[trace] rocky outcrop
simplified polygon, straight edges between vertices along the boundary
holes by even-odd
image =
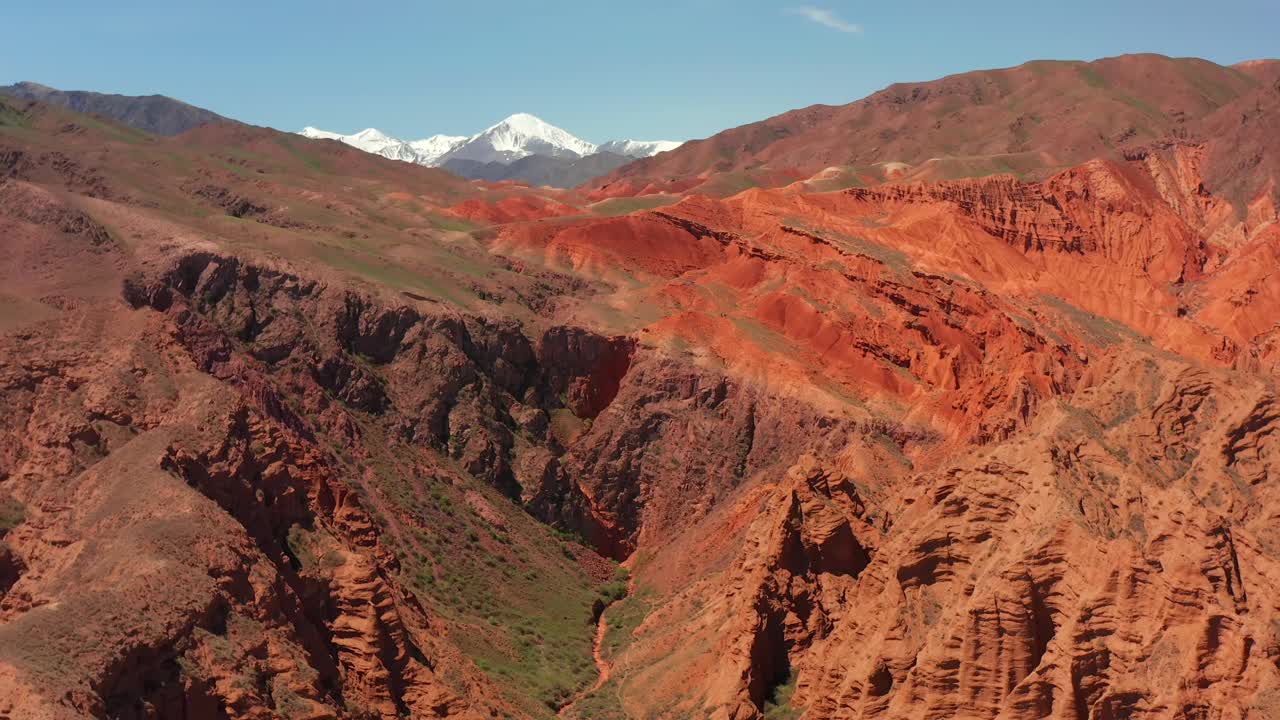
[[[947,182],[850,189],[844,192],[858,199],[873,202],[888,200],[912,203],[953,203],[961,213],[972,218],[984,231],[1027,253],[1050,252],[1099,256],[1105,260],[1165,282],[1193,281],[1201,276],[1208,255],[1200,237],[1158,197],[1150,177],[1121,163],[1094,161],[1055,175],[1041,183],[1026,183],[1009,176]]]
[[[1276,709],[1269,703],[1279,682],[1276,629],[1263,619],[1275,613],[1269,596],[1280,575],[1255,530],[1238,518],[1249,491],[1215,484],[1215,500],[1201,501],[1207,478],[1229,475],[1232,462],[1223,440],[1241,431],[1236,408],[1255,404],[1257,388],[1238,393],[1214,378],[1167,369],[1165,395],[1176,399],[1178,424],[1164,425],[1169,400],[1133,417],[1103,422],[1118,392],[1147,384],[1137,375],[1126,371],[1076,408],[1066,405],[1044,414],[1030,437],[930,478],[895,517],[894,532],[866,569],[849,601],[864,611],[847,615],[802,666],[796,703],[807,708],[804,717],[939,717],[961,712],[974,717],[1189,717],[1229,708],[1229,717],[1264,717]],[[1169,427],[1194,448],[1190,471],[1170,475],[1161,464],[1145,465],[1130,453]],[[1171,680],[1189,674],[1202,678],[1196,685]]]
[[[47,347],[43,377],[19,366],[4,387],[17,414],[11,426],[29,428],[25,446],[6,466],[8,482],[30,506],[30,516],[7,539],[11,566],[21,569],[3,597],[5,651],[0,658],[0,684],[14,716],[230,717],[463,716],[469,704],[434,678],[421,640],[430,623],[422,608],[391,584],[396,558],[381,546],[375,525],[350,485],[339,479],[332,455],[320,449],[269,378],[213,337],[180,301],[164,315],[113,332],[95,364],[84,364],[83,350],[53,349],[53,331],[34,336],[27,342]],[[327,537],[326,562],[303,568],[290,537],[300,527]],[[69,401],[63,384],[79,385],[81,405]],[[139,342],[144,335],[174,338],[158,347]],[[104,364],[120,374],[84,373]],[[44,645],[30,645],[28,635],[44,635]],[[208,381],[182,375],[204,370]],[[127,622],[101,624],[116,613]]]
[[[705,703],[712,718],[742,719],[759,717],[776,686],[785,683],[793,662],[816,640],[830,632],[833,617],[842,614],[845,595],[870,561],[880,534],[868,521],[867,505],[849,479],[833,475],[808,457],[792,469],[764,503],[766,510],[753,524],[741,557],[729,574],[729,593],[723,638],[714,652],[722,664],[710,682]]]
[[[1224,717],[1269,717],[1279,682],[1280,637],[1272,625],[1274,588],[1280,580],[1269,478],[1276,476],[1275,398],[1267,383],[1161,356],[1112,357],[1095,382],[1043,407],[1025,431],[937,470],[895,476],[878,473],[871,444],[796,466],[778,486],[740,494],[639,569],[640,583],[674,583],[611,669],[623,707],[634,716],[758,718],[781,711],[805,718],[938,717],[1203,717],[1228,708]],[[669,562],[704,563],[687,588]],[[660,690],[674,677],[692,678],[692,689],[673,698]],[[725,542],[736,549],[726,569],[719,568]]]
[[[191,185],[183,189],[192,197],[209,204],[222,210],[229,216],[237,218],[255,217],[265,215],[268,209],[226,188],[207,183]]]
[[[538,346],[538,361],[547,368],[546,383],[550,392],[558,396],[563,395],[565,407],[580,418],[596,418],[613,401],[630,367],[635,349],[635,340],[623,337],[605,338],[579,328],[552,328],[543,335]]]
[[[413,641],[401,615],[411,613],[420,629],[428,624],[421,608],[394,595],[387,579],[396,570],[395,558],[379,546],[377,529],[352,488],[338,481],[322,456],[293,441],[270,422],[254,422],[243,410],[230,418],[226,437],[211,451],[194,452],[186,447],[172,447],[163,462],[181,478],[214,501],[239,522],[276,565],[282,579],[300,602],[298,622],[313,626],[317,645],[308,649],[311,658],[324,651],[309,694],[297,686],[298,675],[311,665],[294,663],[293,674],[275,677],[291,692],[307,699],[315,685],[339,688],[344,704],[383,717],[398,717],[412,709],[422,717],[444,716],[459,703],[434,681],[421,650]],[[332,539],[328,546],[309,547],[306,534],[325,533]],[[426,698],[428,706],[414,707],[419,698]],[[312,559],[304,563],[299,556],[305,553]]]
[[[200,313],[178,312],[185,336],[204,368],[225,377],[239,372],[228,364],[230,342],[245,342],[247,353],[271,372],[289,374],[298,387],[309,387],[304,404],[306,412],[327,413],[332,399],[349,408],[387,419],[400,439],[446,451],[472,473],[515,495],[520,495],[513,468],[514,433],[521,424],[517,419],[569,404],[585,417],[610,398],[627,367],[628,347],[572,328],[552,330],[542,344],[545,363],[517,325],[448,313],[428,316],[407,307],[388,307],[348,291],[324,287],[289,274],[241,264],[236,258],[195,255],[181,259],[174,270],[157,279],[135,279],[125,291],[131,301],[168,310],[181,297]],[[562,337],[575,337],[573,350],[585,353],[571,364],[558,362],[565,354]],[[600,356],[587,356],[582,345],[600,342]]]
[[[18,181],[0,180],[0,209],[9,217],[37,225],[52,227],[65,234],[85,239],[92,245],[99,248],[112,245],[113,241],[107,229],[84,213],[71,207],[48,191],[36,186]]]
[[[432,316],[404,307],[384,307],[367,298],[301,281],[295,276],[242,264],[234,258],[195,255],[180,259],[174,269],[155,279],[133,279],[124,292],[131,301],[162,308],[179,320],[181,342],[188,346],[200,367],[227,381],[242,377],[249,366],[231,358],[237,338],[266,371],[290,376],[289,384],[305,398],[299,410],[266,389],[257,389],[285,425],[306,434],[299,411],[340,423],[331,402],[381,418],[404,440],[445,451],[474,475],[525,501],[543,518],[585,534],[598,548],[621,560],[630,553],[642,531],[658,537],[686,526],[722,496],[749,478],[774,468],[806,447],[838,446],[849,422],[820,414],[808,405],[742,386],[720,374],[690,367],[624,337],[606,337],[575,327],[551,327],[532,343],[516,325],[450,314]],[[794,422],[814,428],[818,435],[802,439],[781,428]],[[551,415],[575,428],[571,438],[552,432]],[[315,331],[298,326],[299,314],[313,319]]]
[[[780,465],[808,449],[833,452],[856,426],[849,420],[820,413],[806,404],[768,394],[720,375],[683,366],[656,352],[642,352],[634,360],[627,381],[613,402],[557,462],[563,486],[576,488],[574,495],[544,498],[544,502],[570,506],[570,515],[606,553],[623,560],[641,543],[659,541],[693,525],[742,485],[771,472],[785,471]]]

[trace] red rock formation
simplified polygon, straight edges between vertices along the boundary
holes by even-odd
[[[973,218],[985,232],[1028,254],[1048,252],[1096,256],[1111,265],[1143,274],[1158,282],[1182,282],[1200,278],[1206,259],[1202,241],[1180,215],[1162,201],[1150,176],[1130,165],[1096,161],[1054,176],[1043,183],[1025,184],[1009,176],[956,182],[848,190],[849,195],[870,202],[885,197],[898,202],[952,202],[963,214]]]
[[[1232,389],[1226,378],[1149,361],[1148,369],[1121,371],[1096,391],[1041,415],[1033,436],[929,478],[895,517],[894,532],[863,575],[852,604],[867,611],[847,614],[802,668],[797,701],[809,706],[806,717],[930,717],[961,712],[977,717],[1183,717],[1220,709],[1232,717],[1267,716],[1279,677],[1275,668],[1280,646],[1270,621],[1276,566],[1241,513],[1241,490],[1209,479],[1229,475],[1233,457],[1223,449],[1259,400],[1259,387]],[[1117,395],[1154,382],[1161,384],[1152,410],[1115,418]],[[1170,444],[1150,460],[1124,454],[1154,434]],[[1205,679],[1199,687],[1181,681],[1189,672]]]
[[[1280,365],[1280,237],[1270,179],[1224,159],[1213,139],[1122,137],[1125,154],[1064,169],[1036,183],[1001,177],[809,193],[803,184],[715,199],[700,195],[620,217],[568,215],[569,194],[466,186],[440,175],[246,128],[211,129],[134,148],[95,131],[59,134],[67,119],[45,108],[22,106],[23,133],[0,132],[0,344],[0,716],[208,718],[581,717],[842,718],[1261,718],[1280,712],[1280,640],[1273,622],[1280,581],[1280,406],[1274,373]],[[864,111],[900,118],[975,89],[972,78],[884,93]],[[1223,128],[1266,150],[1266,71],[1230,73],[1256,112]],[[228,139],[264,154],[249,179],[224,167]],[[609,562],[540,523],[571,533],[630,568],[630,597],[605,609],[624,583]],[[444,211],[506,224],[470,234],[439,226]],[[761,151],[792,143],[773,126],[744,130]],[[1116,83],[1156,61],[1104,62]],[[368,182],[369,193],[348,193],[332,173]],[[1076,77],[1088,65],[1039,68]],[[818,127],[827,110],[793,116]]]

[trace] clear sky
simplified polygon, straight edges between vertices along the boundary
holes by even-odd
[[[0,3],[0,85],[28,79],[61,88],[137,94],[164,93],[244,121],[295,131],[307,125],[348,133],[371,125],[402,138],[474,133],[514,112],[530,112],[587,139],[690,139],[814,103],[845,104],[895,81],[925,80],[968,70],[1009,66],[1033,59],[1090,59],[1135,51],[1202,57],[1224,64],[1280,54],[1280,0],[1088,0],[1056,1],[766,0],[522,0],[394,0],[346,3],[285,1],[8,0]]]

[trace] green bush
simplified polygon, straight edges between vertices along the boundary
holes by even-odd
[[[765,720],[793,720],[800,715],[792,706],[791,699],[796,689],[798,678],[796,672],[792,670],[784,683],[777,686],[773,689],[772,697],[765,701],[764,716]]]
[[[10,496],[0,496],[0,537],[1,537],[24,521],[26,516],[25,507],[22,503]]]
[[[345,562],[345,558],[342,553],[337,550],[329,550],[320,558],[320,565],[327,569],[333,569],[342,566]]]
[[[614,581],[600,586],[599,591],[600,596],[606,604],[610,604],[626,597],[628,589],[626,581]]]
[[[300,569],[305,570],[313,566],[315,562],[315,558],[310,546],[310,533],[300,525],[295,524],[290,527],[286,538],[286,542],[289,552],[299,563]]]

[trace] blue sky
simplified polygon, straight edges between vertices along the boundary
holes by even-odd
[[[372,125],[399,137],[473,133],[514,112],[530,112],[597,143],[614,137],[680,139],[697,137],[815,103],[845,104],[895,81],[925,80],[974,69],[1012,66],[1031,59],[1089,59],[1137,51],[1202,57],[1225,64],[1258,57],[1280,57],[1280,2],[1273,0],[1162,1],[982,2],[697,0],[662,2],[548,0],[444,2],[432,0],[338,3],[273,0],[202,2],[16,0],[0,3],[5,42],[0,52],[0,83],[31,79],[57,87],[137,94],[161,92],[248,122],[296,131],[306,124],[348,133]]]

